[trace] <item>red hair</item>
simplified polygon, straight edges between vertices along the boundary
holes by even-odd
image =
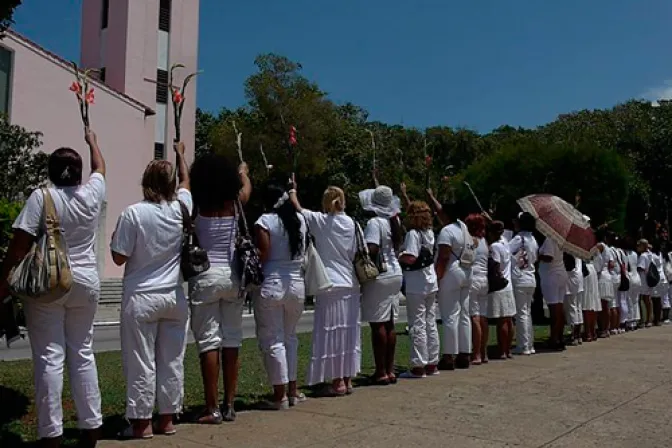
[[[465,223],[471,235],[478,238],[482,238],[485,237],[486,224],[486,220],[482,215],[473,213],[469,215],[465,220]]]

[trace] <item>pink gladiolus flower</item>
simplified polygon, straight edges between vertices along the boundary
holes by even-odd
[[[80,83],[78,82],[73,82],[69,89],[71,91],[79,95],[82,93],[82,87]]]
[[[95,99],[94,89],[92,87],[87,93],[85,99],[85,101],[89,104],[93,104]]]

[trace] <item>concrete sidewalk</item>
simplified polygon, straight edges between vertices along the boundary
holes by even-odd
[[[515,446],[534,447],[672,447],[670,425],[672,413],[672,327],[661,327],[632,333],[573,348],[563,353],[541,353],[531,357],[518,357],[509,361],[496,361],[464,371],[442,372],[440,376],[421,380],[401,380],[397,386],[357,388],[353,396],[343,398],[313,399],[287,412],[240,412],[236,423],[213,427],[183,424],[178,427],[178,434],[172,437],[158,436],[147,442],[123,442],[105,441],[99,446],[186,447],[218,447],[229,446],[252,447],[366,447],[453,446],[462,448]]]

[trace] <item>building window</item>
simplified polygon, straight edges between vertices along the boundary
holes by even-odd
[[[154,159],[157,160],[164,160],[165,158],[165,145],[162,143],[155,142],[154,151]]]
[[[170,31],[171,11],[171,0],[160,0],[159,15],[159,30],[168,32]]]
[[[99,69],[99,75],[98,77],[101,82],[105,82],[106,80],[106,68],[104,67]]]
[[[168,72],[165,70],[157,69],[156,84],[156,102],[166,104],[168,100]]]
[[[0,45],[0,114],[9,115],[9,102],[11,87],[12,57],[12,52],[11,52]]]
[[[108,27],[109,17],[109,12],[110,4],[109,0],[103,0],[102,3],[102,14],[101,29],[105,29]]]

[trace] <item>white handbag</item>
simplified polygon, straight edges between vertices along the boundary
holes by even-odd
[[[307,296],[314,296],[333,287],[333,284],[329,278],[323,263],[315,247],[312,237],[310,236],[305,255],[305,288]]]

